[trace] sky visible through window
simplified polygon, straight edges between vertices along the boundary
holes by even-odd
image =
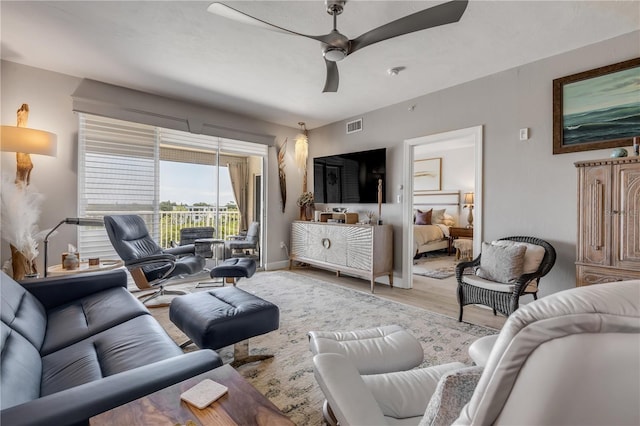
[[[179,204],[193,205],[195,203],[206,203],[210,205],[216,205],[216,190],[217,186],[214,166],[202,165],[168,161],[160,161],[160,201],[170,201]],[[220,166],[220,205],[222,206],[235,201],[227,167]]]

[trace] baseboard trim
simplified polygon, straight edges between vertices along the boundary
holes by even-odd
[[[289,265],[289,260],[282,260],[284,261],[280,261],[268,263],[267,262],[264,266],[264,270],[268,271],[284,269],[288,269]]]

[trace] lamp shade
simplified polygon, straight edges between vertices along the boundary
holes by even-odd
[[[464,196],[464,204],[468,204],[469,205],[474,204],[474,193],[470,192],[471,193],[465,193]]]
[[[23,127],[1,125],[0,134],[0,150],[4,152],[16,152],[30,154],[35,154],[51,156],[56,156],[57,152],[57,136],[53,133],[45,131]]]

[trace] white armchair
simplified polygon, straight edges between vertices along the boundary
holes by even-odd
[[[511,315],[496,340],[486,339],[475,347],[474,358],[486,361],[486,366],[461,369],[462,365],[457,363],[393,373],[361,376],[346,356],[333,353],[321,353],[314,357],[314,369],[317,380],[340,425],[438,425],[442,424],[477,425],[503,424],[536,425],[550,424],[557,425],[577,424],[584,425],[640,425],[640,280],[635,280],[576,288],[556,293],[522,307]]]

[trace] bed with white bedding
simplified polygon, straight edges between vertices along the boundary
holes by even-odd
[[[449,248],[449,227],[457,225],[459,214],[459,191],[440,191],[438,192],[414,193],[414,214],[413,239],[414,257],[427,252]],[[418,212],[424,213],[431,211],[427,224],[421,222],[421,220],[415,220]]]
[[[414,256],[431,251],[444,249],[448,248],[449,238],[449,227],[443,224],[432,224],[430,225],[414,225]]]

